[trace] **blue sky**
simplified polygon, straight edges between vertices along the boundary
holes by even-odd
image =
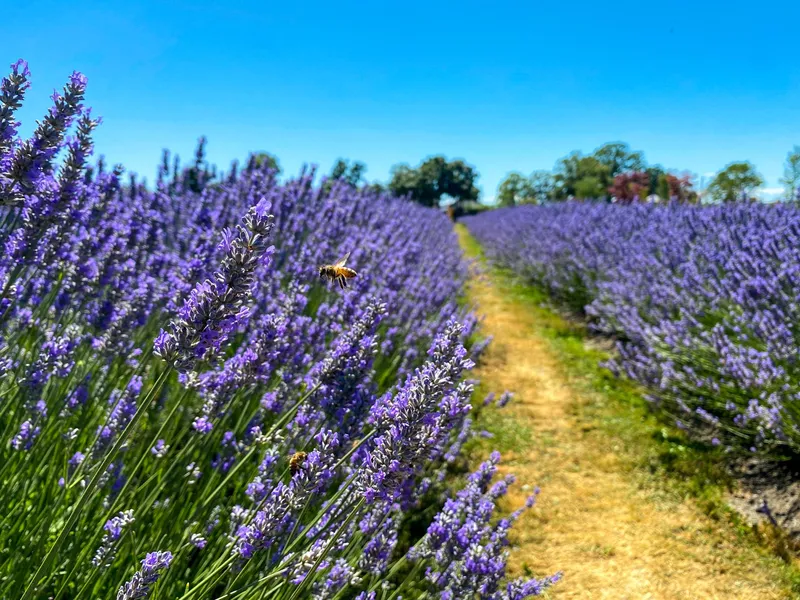
[[[645,152],[648,162],[701,174],[712,173],[734,160],[751,160],[767,180],[766,188],[777,188],[786,154],[800,139],[800,6],[795,2],[564,2],[317,2],[279,3],[259,2],[44,2],[35,0],[4,6],[0,30],[0,63],[5,66],[22,57],[29,61],[33,84],[19,117],[27,134],[47,108],[53,88],[61,88],[71,70],[80,70],[90,79],[86,103],[105,119],[96,136],[98,152],[153,181],[162,148],[169,148],[188,160],[201,133],[208,137],[208,159],[226,170],[231,160],[262,149],[277,155],[286,173],[296,174],[303,163],[315,163],[327,172],[338,156],[366,162],[368,180],[385,180],[395,162],[415,164],[432,153],[464,159],[478,169],[484,199],[491,199],[506,172],[552,168],[558,158],[577,148],[587,152],[607,141],[624,141]]]

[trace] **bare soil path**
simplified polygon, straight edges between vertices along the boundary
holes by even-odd
[[[598,434],[582,416],[582,407],[590,400],[565,377],[563,365],[537,327],[536,313],[531,306],[510,294],[498,277],[488,271],[472,277],[467,294],[484,318],[480,334],[493,336],[493,342],[482,358],[476,376],[487,390],[515,392],[514,399],[504,410],[503,422],[519,440],[503,450],[502,469],[518,476],[506,508],[518,508],[535,485],[542,488],[536,508],[526,513],[517,525],[509,568],[516,574],[533,573],[540,576],[563,570],[565,578],[549,592],[552,599],[633,600],[761,600],[791,598],[779,563],[762,550],[744,542],[729,528],[705,515],[691,500],[664,497],[639,484],[615,451],[615,439]],[[475,257],[476,245],[462,225],[456,227],[467,254]]]

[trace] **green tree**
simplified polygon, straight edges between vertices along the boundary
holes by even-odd
[[[537,170],[532,173],[529,178],[529,186],[531,190],[533,203],[541,204],[545,203],[553,199],[554,187],[554,180],[551,172],[544,170]]]
[[[733,202],[743,199],[749,199],[752,192],[765,182],[762,177],[751,163],[744,161],[731,163],[725,167],[722,171],[718,172],[708,187],[707,192],[713,200],[724,202]]]
[[[518,172],[512,172],[499,184],[497,192],[497,200],[498,206],[504,207],[508,207],[530,202],[535,203],[535,198],[531,187],[530,180]]]
[[[575,191],[574,196],[579,199],[596,199],[605,196],[606,188],[602,179],[595,176],[587,176],[582,178],[575,183]]]
[[[343,180],[353,187],[357,187],[361,181],[366,170],[366,164],[356,161],[351,164],[346,160],[339,158],[333,166],[329,179],[332,180]]]
[[[664,179],[666,172],[661,165],[652,165],[644,169],[649,178],[649,189],[651,194],[654,193],[659,196],[663,200],[669,197],[662,195],[669,192]]]
[[[643,153],[639,151],[632,151],[627,144],[620,142],[611,142],[603,145],[594,152],[593,157],[598,160],[601,164],[607,167],[609,174],[609,181],[618,175],[631,172],[639,172],[645,170],[645,164]]]
[[[247,169],[248,171],[259,170],[265,167],[275,171],[279,175],[282,171],[277,157],[269,153],[262,151],[255,153],[251,154],[248,160]]]
[[[378,181],[372,183],[366,184],[363,187],[364,190],[369,192],[376,193],[380,194],[386,192],[386,186]]]
[[[570,197],[590,198],[589,197],[597,198],[605,195],[605,190],[610,184],[611,180],[609,167],[593,156],[584,156],[578,150],[563,158],[557,163],[555,173],[553,177],[554,189],[554,196],[559,199],[566,199]],[[586,195],[591,191],[595,191],[600,188],[600,192],[592,195]],[[579,193],[578,182],[582,182]]]
[[[477,200],[479,192],[475,184],[478,175],[474,168],[461,160],[456,160],[449,162],[442,156],[434,156],[427,159],[416,168],[412,168],[405,164],[395,165],[391,171],[391,179],[388,185],[391,192],[396,195],[409,195],[416,201],[426,206],[438,206],[442,196],[448,196],[459,202]]]
[[[183,182],[185,187],[194,192],[199,193],[204,189],[211,178],[209,167],[205,159],[205,146],[207,141],[205,136],[201,136],[198,141],[198,144],[195,151],[195,160],[192,166],[185,170],[183,174]]]
[[[787,195],[787,199],[794,200],[800,188],[800,146],[794,146],[793,151],[788,153],[784,169],[784,177],[780,180],[786,187]]]

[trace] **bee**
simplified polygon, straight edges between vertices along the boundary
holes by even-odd
[[[322,266],[319,269],[319,276],[328,280],[337,282],[342,289],[347,288],[347,279],[355,278],[357,274],[354,270],[344,266],[351,252],[349,252],[334,264]]]
[[[303,464],[307,457],[307,452],[299,451],[292,455],[289,462],[289,466],[291,474],[294,475],[301,469]]]

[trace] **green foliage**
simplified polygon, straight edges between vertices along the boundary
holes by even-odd
[[[622,173],[643,171],[645,167],[645,163],[643,153],[639,151],[631,151],[627,144],[620,142],[613,142],[606,144],[595,150],[593,157],[601,164],[607,168],[609,174],[609,178],[612,179]]]
[[[559,200],[574,197],[585,199],[593,199],[606,196],[608,189],[613,183],[614,178],[619,174],[645,170],[645,162],[642,152],[630,150],[627,144],[620,142],[611,142],[597,148],[592,155],[585,156],[577,150],[557,163],[554,179],[555,188],[554,194]]]
[[[261,152],[251,154],[249,158],[247,169],[250,171],[263,168],[266,164],[271,170],[275,170],[277,174],[280,174],[282,170],[279,164],[278,158],[269,153],[261,151]]]
[[[207,141],[204,135],[199,138],[195,154],[195,160],[193,166],[187,169],[184,173],[184,182],[186,187],[193,192],[200,193],[211,178],[207,163],[205,161],[205,145]],[[178,165],[176,156],[176,166]]]
[[[366,170],[366,164],[355,160],[351,165],[348,160],[339,158],[336,162],[333,167],[330,175],[329,180],[334,181],[343,180],[353,187],[358,187],[363,178],[363,175]]]
[[[497,194],[497,202],[499,207],[508,207],[533,201],[535,202],[529,180],[521,174],[517,172],[512,172],[502,181],[498,187]]]
[[[731,163],[716,175],[708,188],[708,193],[714,201],[727,202],[732,202],[744,199],[749,199],[752,192],[764,183],[762,176],[757,172],[751,163],[745,161]]]
[[[594,199],[599,198],[605,195],[606,189],[603,178],[600,176],[584,176],[584,177],[575,182],[573,194],[577,199]]]
[[[547,171],[539,170],[533,172],[528,178],[517,172],[512,172],[502,181],[498,187],[497,195],[498,205],[503,207],[521,204],[543,204],[552,198],[554,187],[553,176]]]
[[[408,195],[414,200],[426,206],[438,206],[442,197],[449,197],[454,199],[458,202],[477,201],[479,192],[475,184],[478,174],[473,167],[460,160],[447,161],[444,156],[433,156],[424,161],[417,168],[412,168],[405,164],[396,165],[391,172],[391,180],[388,185],[389,189],[393,194],[401,196]]]
[[[576,151],[558,162],[554,178],[556,198],[565,199],[570,197],[589,198],[595,198],[605,195],[605,189],[610,185],[611,179],[609,167],[593,156],[585,156]]]
[[[800,189],[800,146],[794,146],[793,151],[787,154],[784,170],[784,176],[780,182],[786,186],[787,195],[787,199],[793,200],[798,189]]]
[[[528,179],[529,183],[535,203],[542,204],[551,200],[555,191],[553,175],[549,171],[543,170],[537,170],[532,173]]]

